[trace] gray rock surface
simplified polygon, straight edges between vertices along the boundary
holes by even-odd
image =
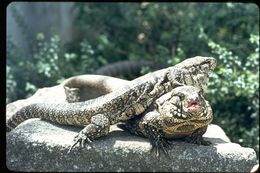
[[[131,135],[127,132],[123,131],[115,126],[112,126],[111,133],[107,136],[93,142],[94,150],[87,146],[84,148],[76,147],[71,153],[67,154],[68,149],[73,143],[73,138],[81,128],[57,125],[49,122],[36,119],[31,119],[21,124],[15,129],[7,134],[6,161],[8,169],[15,171],[139,171],[175,171],[188,172],[192,171],[221,172],[249,172],[256,163],[256,154],[254,150],[250,148],[244,148],[237,144],[231,143],[219,126],[215,125],[210,125],[205,137],[214,144],[210,146],[200,146],[179,141],[172,141],[172,146],[169,150],[170,159],[162,155],[157,159],[150,151],[151,145],[147,139]]]
[[[249,172],[256,164],[256,154],[254,150],[250,148],[245,148],[235,143],[231,143],[228,138],[220,127],[216,125],[210,125],[204,136],[208,140],[214,144],[207,146],[200,146],[179,141],[172,141],[172,145],[169,151],[170,159],[162,155],[157,159],[150,151],[151,145],[147,139],[135,136],[123,131],[115,126],[111,126],[111,133],[107,136],[101,138],[93,142],[94,150],[87,146],[84,148],[77,147],[68,154],[69,147],[73,144],[73,137],[82,129],[78,127],[64,126],[37,119],[32,119],[24,122],[12,131],[6,134],[6,164],[8,168],[13,171],[86,171],[165,171],[191,172],[192,171],[199,172],[203,171],[208,172]],[[37,102],[65,102],[65,95],[62,86],[58,85],[50,88],[39,89],[33,96],[27,99],[17,101],[7,105],[7,116],[9,116],[14,112],[26,105]]]

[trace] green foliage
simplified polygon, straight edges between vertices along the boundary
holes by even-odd
[[[6,71],[6,80],[7,78],[6,87],[6,92],[7,94],[6,99],[6,103],[8,103],[17,98],[16,91],[17,84],[12,73],[11,74],[11,69],[7,64]]]
[[[206,37],[208,44],[214,55],[218,60],[218,65],[215,71],[211,76],[209,80],[209,88],[207,94],[207,98],[211,102],[214,112],[215,119],[213,122],[225,128],[226,133],[230,136],[232,141],[240,143],[245,146],[249,144],[259,153],[259,77],[259,35],[250,35],[250,41],[255,47],[255,51],[249,54],[247,57],[243,58],[234,55],[232,51],[228,51],[225,47],[223,47]],[[246,58],[247,62],[243,63]]]
[[[27,34],[28,42],[34,42],[30,55],[21,57],[19,51],[9,37],[7,41],[7,102],[22,98],[40,87],[52,86],[66,78],[75,75],[91,73],[101,66],[113,62],[123,60],[149,60],[166,65],[173,65],[186,58],[198,55],[215,57],[218,61],[218,66],[210,78],[209,88],[207,94],[207,99],[212,105],[214,112],[214,123],[219,124],[234,142],[238,142],[245,146],[252,147],[259,153],[259,55],[259,10],[257,5],[248,3],[74,3],[74,21],[74,39],[70,42],[62,45],[59,37],[54,34],[49,40],[40,33],[36,36],[36,41],[28,34],[28,30],[18,12],[15,13],[18,22]],[[141,72],[146,73],[150,68],[143,68]]]
[[[10,64],[7,63],[6,70],[6,103],[8,103],[16,99],[17,98],[17,94],[18,90],[16,89],[17,85],[16,79],[14,77],[13,72],[13,68],[10,67]],[[16,46],[10,41],[10,37],[8,34],[7,41],[7,49],[6,53],[8,58],[10,59],[14,59],[16,56],[17,52],[14,50],[16,50]]]
[[[74,8],[75,14],[75,25],[77,28],[80,36],[85,36],[96,51],[97,55],[105,58],[109,62],[128,59],[146,59],[156,61],[163,64],[167,64],[169,59],[179,58],[181,60],[187,57],[198,55],[210,55],[210,50],[206,43],[198,38],[201,28],[204,28],[205,32],[212,39],[235,53],[244,57],[252,51],[252,47],[248,41],[248,38],[251,33],[255,34],[258,32],[259,20],[256,20],[258,13],[258,8],[255,4],[232,3],[139,3],[76,3]],[[176,61],[173,60],[168,63],[175,62]]]
[[[13,42],[10,37],[8,41],[7,56],[8,57],[7,62],[7,103],[17,98],[15,97],[21,98],[29,96],[37,90],[38,88],[55,85],[57,82],[61,82],[64,78],[85,73],[90,73],[94,71],[98,66],[98,62],[95,57],[94,51],[87,41],[82,41],[79,45],[80,50],[78,54],[74,53],[68,53],[62,49],[64,49],[60,42],[60,39],[58,35],[55,35],[50,38],[50,40],[46,40],[43,33],[38,33],[36,36],[36,45],[32,49],[33,55],[26,57],[20,57],[19,50],[15,47]],[[10,68],[14,66],[19,68]],[[19,86],[19,89],[14,87]],[[17,93],[17,95],[13,94]]]

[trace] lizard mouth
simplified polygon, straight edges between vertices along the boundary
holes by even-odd
[[[188,101],[186,105],[186,110],[185,111],[194,115],[199,115],[201,112],[200,106],[201,107],[199,102],[194,100],[190,100],[192,101]]]
[[[196,101],[192,100],[193,101],[189,101],[188,104],[188,108],[191,107],[198,106],[200,104]]]

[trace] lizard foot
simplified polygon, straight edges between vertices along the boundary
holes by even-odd
[[[109,119],[105,116],[102,114],[98,114],[92,117],[91,118],[91,123],[89,124],[83,129],[75,136],[74,141],[75,142],[70,148],[68,152],[70,152],[76,144],[80,143],[79,144],[81,147],[82,149],[85,145],[86,142],[91,148],[94,148],[91,143],[92,143],[92,140],[105,135],[108,134],[110,125],[109,123]]]
[[[87,138],[87,135],[83,133],[80,133],[74,137],[74,143],[70,148],[68,152],[69,154],[73,148],[79,143],[80,147],[83,148],[84,148],[85,144],[87,143],[89,144],[91,148],[93,148],[92,143],[91,145],[92,141],[88,136]]]
[[[157,158],[161,155],[161,152],[163,152],[163,153],[166,157],[170,158],[169,154],[167,150],[167,148],[168,150],[171,144],[169,141],[163,138],[158,138],[158,139],[152,142],[152,147],[151,151],[152,153],[155,149],[155,154]]]
[[[146,124],[144,124],[144,128],[147,135],[147,136],[151,142],[152,146],[151,152],[153,152],[155,149],[155,154],[157,158],[159,157],[161,152],[163,152],[163,153],[166,157],[170,158],[169,154],[168,154],[167,150],[170,146],[171,145],[170,141],[166,139],[163,137],[163,133],[159,129],[152,126],[150,126]]]

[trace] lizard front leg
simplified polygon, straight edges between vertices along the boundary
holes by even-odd
[[[142,122],[141,120],[139,126],[140,127],[144,135],[145,136],[149,139],[152,145],[152,147],[151,152],[155,151],[156,157],[158,158],[161,154],[159,153],[163,152],[165,156],[167,156],[169,159],[169,155],[167,151],[171,144],[168,139],[165,138],[162,130],[160,118],[160,113],[155,110],[154,110],[145,114],[145,115]]]
[[[144,112],[141,117],[136,117],[130,120],[124,124],[118,124],[118,127],[125,130],[129,131],[130,133],[148,138],[152,145],[152,147],[151,152],[155,151],[156,157],[158,158],[161,152],[163,152],[165,156],[169,157],[167,150],[171,144],[164,136],[164,134],[162,130],[161,129],[160,114],[155,110],[149,111],[149,110],[145,112]]]
[[[109,120],[105,115],[101,114],[97,114],[91,118],[91,123],[89,124],[76,135],[74,139],[74,143],[70,148],[68,152],[69,153],[75,146],[75,145],[79,143],[82,148],[84,147],[85,143],[87,143],[91,146],[92,146],[91,144],[92,140],[108,134],[109,132],[110,124]]]

